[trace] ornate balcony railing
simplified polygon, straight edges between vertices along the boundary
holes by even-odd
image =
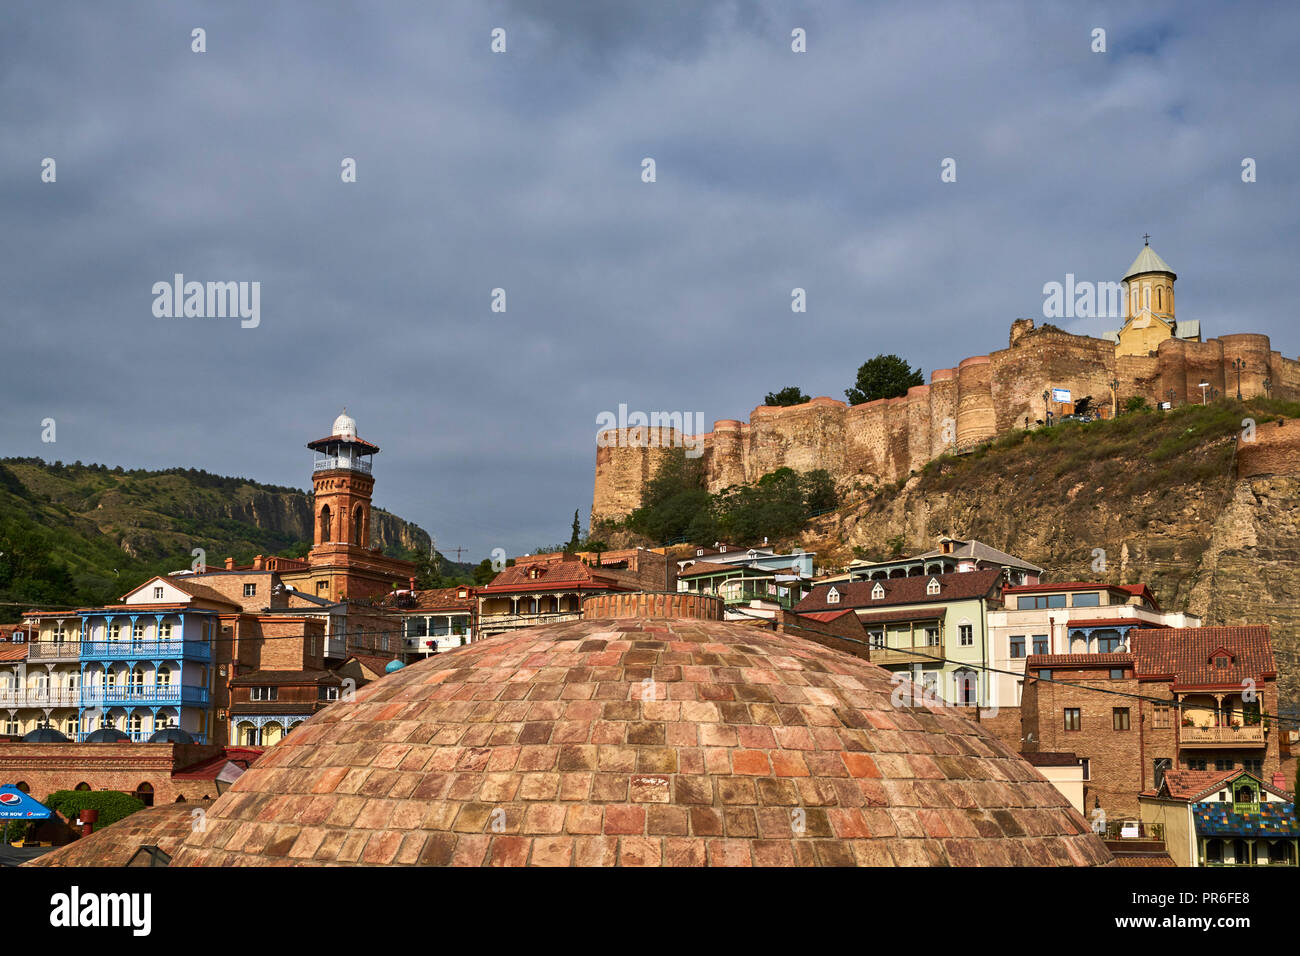
[[[1254,724],[1241,726],[1199,727],[1180,727],[1180,741],[1185,745],[1197,745],[1260,746],[1266,743],[1265,730],[1263,724]]]
[[[517,614],[505,613],[481,615],[479,621],[479,633],[495,632],[541,625],[581,620],[580,612],[559,612],[528,614]]]
[[[79,691],[62,688],[37,689],[33,688],[0,688],[0,707],[79,707],[81,700]]]
[[[149,659],[168,658],[207,661],[211,659],[211,650],[208,644],[201,641],[187,640],[131,640],[113,641],[88,641],[81,644],[82,658],[113,659]]]
[[[34,641],[28,644],[28,661],[39,661],[74,661],[79,659],[81,643],[76,641],[53,642],[43,641]]]
[[[174,705],[205,705],[209,702],[207,688],[181,684],[123,684],[112,686],[99,685],[84,687],[81,697],[83,706]]]

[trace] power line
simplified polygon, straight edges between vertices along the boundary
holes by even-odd
[[[861,645],[868,648],[907,654],[941,664],[953,664],[966,668],[1025,679],[1027,675],[1023,673],[994,667],[984,664],[939,657],[904,648],[884,648],[867,641],[822,631],[804,625],[783,623],[783,627],[806,631],[825,637]],[[1034,679],[1046,683],[1059,684],[1075,688],[1113,696],[1171,706],[1179,710],[1193,706],[1179,701],[1087,685],[1054,678],[1035,677]],[[1300,719],[1260,711],[1260,719],[1270,719],[1300,725]],[[732,610],[764,623],[775,623],[773,619],[748,613],[741,607]],[[950,704],[944,701],[947,706],[966,706]]]

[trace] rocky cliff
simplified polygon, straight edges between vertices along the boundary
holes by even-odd
[[[1293,418],[1265,422],[1264,402],[1244,408],[1233,403],[1217,408],[1124,417],[1098,426],[1057,428],[1054,433],[1016,435],[979,455],[941,460],[901,483],[818,519],[797,543],[818,554],[818,565],[844,564],[855,554],[881,559],[901,544],[903,554],[930,549],[941,534],[978,539],[1045,567],[1049,580],[1098,580],[1149,584],[1163,607],[1199,615],[1207,625],[1261,623],[1271,625],[1284,702],[1292,711],[1300,707],[1300,431],[1300,421]],[[1262,420],[1248,441],[1239,423],[1248,414]]]

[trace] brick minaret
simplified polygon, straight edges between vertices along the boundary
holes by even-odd
[[[371,496],[373,491],[372,458],[381,449],[357,437],[355,421],[345,412],[335,420],[330,437],[311,442],[308,446],[318,452],[313,471],[313,483],[315,495],[314,550],[337,550],[341,545],[369,549]]]

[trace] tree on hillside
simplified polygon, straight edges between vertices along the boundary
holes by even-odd
[[[571,554],[579,550],[581,535],[579,516],[579,511],[575,509],[572,525],[571,537],[564,551]]]
[[[912,369],[905,359],[893,354],[879,354],[862,365],[859,369],[854,387],[847,389],[845,393],[851,406],[872,401],[904,395],[910,387],[923,384],[923,378],[920,369]]]
[[[764,404],[768,406],[789,406],[801,404],[810,401],[810,397],[802,392],[797,386],[788,386],[776,392],[766,394]]]

